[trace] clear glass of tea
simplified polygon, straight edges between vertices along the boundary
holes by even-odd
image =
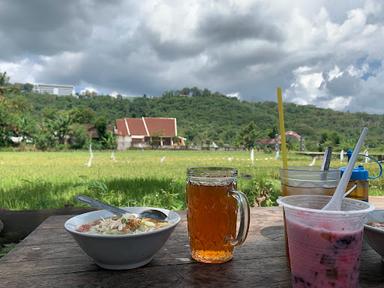
[[[321,195],[332,196],[338,184],[340,177],[340,171],[337,169],[330,169],[326,171],[321,171],[320,168],[310,167],[294,167],[287,169],[280,169],[281,188],[283,196],[300,195]]]
[[[217,167],[196,167],[187,169],[187,185],[186,189],[188,209],[187,215],[188,221],[188,231],[192,258],[199,262],[210,263],[223,263],[232,259],[234,247],[242,244],[245,240],[247,236],[249,227],[250,219],[249,205],[246,196],[241,192],[237,191],[237,170],[233,168]],[[237,234],[237,217],[239,213],[240,221]]]

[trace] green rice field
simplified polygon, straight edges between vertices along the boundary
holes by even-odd
[[[251,163],[249,151],[187,151],[131,150],[124,152],[115,152],[116,160],[111,160],[111,152],[95,152],[91,167],[87,166],[89,155],[87,151],[75,152],[0,152],[0,208],[16,210],[29,209],[58,208],[66,206],[83,206],[74,200],[74,196],[78,194],[84,194],[101,199],[115,205],[125,206],[136,205],[158,206],[174,209],[185,209],[185,176],[187,167],[198,166],[225,166],[234,167],[239,170],[239,179],[238,188],[247,194],[252,205],[270,206],[275,204],[275,200],[280,195],[279,174],[280,160],[274,160],[274,154],[255,153],[255,162]],[[312,159],[307,156],[302,156],[292,153],[289,157],[289,166],[308,166]],[[373,180],[370,187],[370,195],[384,195],[384,180]],[[336,167],[347,165],[334,158],[331,166]],[[374,164],[366,164],[366,168],[376,173]],[[320,165],[322,160],[317,160],[316,165]]]

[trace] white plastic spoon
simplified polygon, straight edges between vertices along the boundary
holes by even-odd
[[[364,127],[358,140],[357,144],[355,146],[351,157],[346,168],[333,196],[326,206],[321,209],[324,210],[334,210],[338,211],[341,210],[341,206],[345,191],[349,181],[356,161],[360,150],[366,137],[368,131],[368,127]]]

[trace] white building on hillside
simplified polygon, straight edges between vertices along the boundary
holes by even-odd
[[[74,86],[72,85],[66,85],[48,84],[34,84],[33,91],[34,92],[42,94],[46,93],[48,94],[52,94],[60,96],[74,95]]]

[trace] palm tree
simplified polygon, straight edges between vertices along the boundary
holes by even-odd
[[[3,72],[2,74],[0,71],[0,87],[7,86],[9,83],[10,78],[7,76],[7,72]]]

